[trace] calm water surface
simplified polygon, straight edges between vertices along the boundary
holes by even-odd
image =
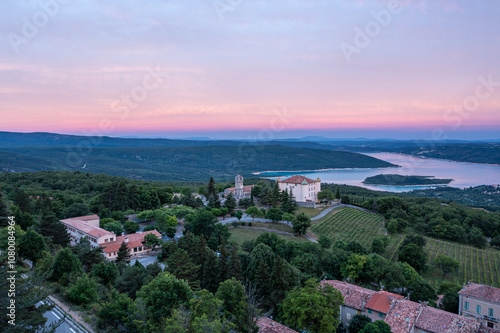
[[[436,186],[383,186],[365,185],[361,182],[368,177],[383,174],[415,175],[422,176],[433,176],[437,178],[448,178],[455,179],[448,186],[458,187],[460,188],[483,185],[500,184],[500,166],[496,165],[475,164],[435,159],[423,159],[406,155],[387,153],[370,153],[365,154],[400,166],[402,167],[396,168],[349,169],[338,169],[319,171],[302,172],[298,171],[292,172],[283,172],[261,173],[260,175],[265,177],[266,175],[273,176],[277,174],[284,176],[288,176],[294,174],[302,174],[315,180],[319,176],[322,182],[343,184],[359,186],[375,190],[398,192],[430,188]],[[277,177],[268,177],[275,179]]]

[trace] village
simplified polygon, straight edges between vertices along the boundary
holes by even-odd
[[[446,332],[495,333],[500,326],[500,288],[469,282],[458,291],[459,303],[458,315],[438,308],[443,298],[441,294],[436,307],[430,306],[427,301],[415,299],[409,294],[401,295],[382,290],[367,289],[345,281],[322,279],[320,286],[331,286],[342,294],[343,300],[339,310],[339,319],[344,327],[350,327],[352,321],[358,321],[360,316],[368,318],[370,322],[385,322],[393,333],[442,333]],[[317,237],[308,235],[307,230],[311,224],[311,220],[320,219],[334,210],[349,205],[328,191],[322,192],[320,179],[313,179],[300,175],[293,175],[287,178],[277,178],[275,185],[279,191],[294,202],[294,206],[317,210],[318,215],[307,217],[305,227],[294,227],[295,222],[290,215],[283,214],[273,218],[269,213],[273,206],[269,201],[267,215],[254,208],[254,185],[245,185],[242,175],[236,175],[235,186],[226,188],[216,196],[219,204],[214,205],[213,192],[209,197],[199,194],[194,198],[202,201],[205,207],[218,207],[231,206],[230,202],[234,200],[237,207],[243,202],[251,202],[249,207],[235,210],[229,215],[229,210],[225,210],[227,216],[217,213],[217,223],[229,227],[248,224],[245,228],[251,228],[252,223],[283,224],[293,229],[293,234],[270,229],[268,231],[292,237],[302,236],[306,241],[318,243]],[[164,235],[157,230],[143,230],[149,225],[156,225],[154,220],[145,221],[138,220],[139,213],[126,217],[131,221],[138,224],[137,232],[121,234],[116,234],[101,227],[99,216],[95,214],[59,220],[66,228],[71,240],[71,245],[76,245],[83,240],[87,240],[93,250],[99,247],[103,249],[103,254],[108,261],[127,261],[132,265],[138,261],[145,266],[159,262],[157,255],[161,255],[164,242],[179,242],[185,234],[185,218],[176,220],[175,235],[171,237]],[[260,316],[255,318],[261,333],[291,333],[295,331],[273,320],[272,317]],[[161,267],[165,269],[165,264],[161,262]]]

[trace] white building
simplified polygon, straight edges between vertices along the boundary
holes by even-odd
[[[248,198],[251,196],[251,192],[254,186],[255,185],[249,185],[245,186],[244,183],[243,176],[239,175],[238,174],[235,178],[235,187],[227,188],[224,191],[224,196],[231,194],[238,200],[241,199]]]
[[[100,220],[98,215],[89,215],[91,216],[86,216],[70,218],[68,219],[60,220],[66,227],[71,240],[71,245],[75,245],[79,242],[81,238],[87,238],[90,242],[91,247],[95,248],[109,242],[112,242],[116,240],[116,235],[113,233],[99,227]]]
[[[299,175],[292,175],[292,177],[282,180],[279,177],[277,181],[278,182],[280,190],[284,190],[287,189],[289,193],[292,192],[295,199],[298,203],[303,202],[318,202],[318,194],[321,190],[321,181],[319,177],[315,180]]]
[[[127,247],[132,258],[146,256],[150,255],[151,247],[146,246],[145,237],[148,234],[154,234],[157,238],[161,239],[161,235],[158,231],[154,230],[120,236],[99,227],[100,220],[98,215],[91,215],[60,220],[65,226],[70,237],[71,241],[71,245],[77,244],[81,238],[85,238],[89,240],[91,248],[102,247],[105,257],[110,260],[115,260],[119,249],[122,243],[126,243]]]

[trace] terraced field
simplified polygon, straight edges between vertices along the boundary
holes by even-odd
[[[383,216],[373,213],[367,212],[353,208],[345,207],[347,208],[342,208],[328,215],[325,220],[313,226],[312,231],[319,236],[321,233],[331,237],[333,239],[339,239],[347,242],[350,241],[356,241],[358,242],[367,248],[369,248],[374,237],[381,232],[384,225],[384,220]]]

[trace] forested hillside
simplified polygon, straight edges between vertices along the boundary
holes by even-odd
[[[220,179],[232,179],[237,173],[247,176],[255,172],[270,170],[290,171],[335,168],[361,168],[390,167],[394,165],[381,160],[357,153],[278,146],[268,146],[244,144],[239,146],[150,147],[86,148],[3,148],[0,170],[14,172],[52,170],[82,171],[94,173],[103,173],[131,178],[154,180],[171,180],[192,181],[205,180],[211,176]]]

